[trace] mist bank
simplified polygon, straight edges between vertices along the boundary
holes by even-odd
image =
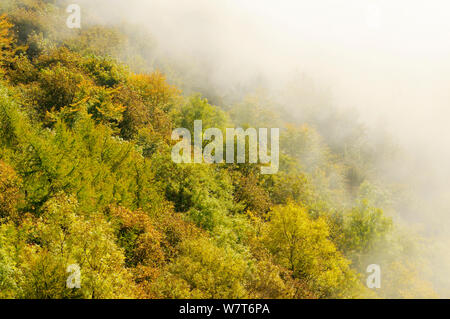
[[[446,40],[450,30],[450,21],[447,16],[450,5],[441,0],[428,3],[421,1],[355,1],[337,2],[332,0],[306,1],[233,0],[227,1],[189,0],[171,0],[89,1],[77,1],[101,22],[115,25],[132,24],[151,35],[155,42],[155,50],[148,53],[148,59],[167,58],[185,67],[192,77],[188,87],[220,102],[239,92],[250,93],[252,89],[263,88],[276,104],[282,106],[295,120],[302,121],[304,106],[323,107],[324,117],[331,110],[323,104],[331,105],[333,111],[351,114],[350,119],[363,125],[375,150],[377,142],[384,143],[386,135],[399,150],[397,156],[378,164],[384,178],[411,189],[411,204],[407,207],[397,207],[400,217],[430,239],[437,235],[441,241],[448,241],[447,231],[450,217],[448,201],[450,173],[450,128],[447,123],[449,112],[450,43]],[[447,271],[450,264],[439,259],[433,272]],[[291,85],[293,92],[288,98],[285,89]],[[210,91],[221,92],[221,97],[217,96]]]
[[[450,29],[450,23],[444,14],[449,6],[446,1],[434,1],[432,5],[419,1],[348,1],[338,4],[331,0],[309,1],[225,1],[189,0],[147,1],[133,0],[132,1],[78,1],[83,8],[88,8],[101,22],[119,25],[125,22],[133,24],[149,33],[154,38],[159,56],[168,56],[175,61],[197,67],[209,76],[201,79],[209,83],[199,83],[198,91],[207,86],[223,92],[232,92],[237,86],[266,88],[273,99],[280,101],[296,114],[298,105],[309,103],[320,103],[321,97],[337,108],[356,113],[355,121],[361,121],[372,133],[388,133],[410,159],[412,174],[421,175],[434,190],[445,185],[450,173],[448,162],[450,158],[450,129],[447,124],[449,93],[447,88],[450,78],[450,45],[444,40]],[[285,87],[305,75],[310,79],[310,86],[295,99],[287,102],[282,92]],[[148,52],[152,57],[156,52]]]

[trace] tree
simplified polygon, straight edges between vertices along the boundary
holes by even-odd
[[[87,217],[79,211],[76,199],[59,193],[55,198],[45,204],[43,215],[38,219],[31,217],[24,222],[22,226],[26,235],[25,240],[30,243],[23,251],[21,255],[21,270],[24,275],[21,285],[22,297],[27,298],[101,298],[126,298],[133,297],[133,285],[131,274],[124,267],[124,256],[122,250],[116,246],[114,231],[111,226],[102,215]],[[65,287],[68,276],[66,269],[71,264],[79,265],[81,272],[81,289],[72,289]]]
[[[210,239],[204,238],[198,239],[184,242],[181,246],[180,254],[169,267],[167,275],[162,277],[157,287],[162,292],[164,298],[225,298],[229,299],[244,298],[249,297],[245,287],[245,283],[247,279],[249,266],[245,260],[238,254],[230,249],[217,247]]]
[[[18,255],[23,245],[18,245],[17,241],[18,231],[14,224],[10,222],[11,223],[1,223],[0,226],[0,299],[13,298],[19,297],[20,289],[19,282],[21,275]]]
[[[14,56],[19,48],[15,48],[16,41],[13,35],[12,30],[13,25],[9,21],[6,15],[0,15],[0,75],[5,72],[3,68],[9,65],[13,60]]]
[[[0,162],[0,222],[2,218],[17,218],[17,205],[19,201],[22,197],[20,190],[22,182],[20,178],[13,169],[12,167],[1,161]]]
[[[349,262],[342,255],[328,238],[329,234],[328,227],[324,219],[320,218],[313,220],[308,216],[306,208],[293,204],[274,207],[269,214],[267,228],[263,236],[263,240],[278,262],[292,271],[294,277],[306,281],[313,291],[320,297],[352,296],[352,291],[357,285],[357,276],[349,267]]]
[[[344,217],[344,226],[343,231],[344,235],[343,242],[343,250],[350,253],[359,268],[361,261],[363,257],[375,252],[375,249],[383,245],[383,241],[392,229],[392,220],[384,215],[381,209],[370,206],[367,200],[362,200],[359,206],[353,207],[349,213]]]

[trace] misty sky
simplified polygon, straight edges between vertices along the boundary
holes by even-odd
[[[305,1],[293,0],[181,0],[147,1],[132,0],[126,2],[127,10],[121,12],[136,22],[147,25],[163,47],[175,54],[203,54],[217,63],[218,78],[226,78],[243,75],[256,70],[280,76],[293,69],[304,71],[331,88],[339,105],[360,108],[362,117],[369,120],[381,118],[384,123],[394,124],[392,129],[416,129],[419,139],[422,132],[421,121],[441,122],[447,113],[449,97],[447,86],[450,78],[450,40],[450,4],[444,0],[420,1],[403,0],[385,1],[349,0],[344,1],[326,0]],[[426,126],[430,134],[439,135],[442,128]],[[411,118],[398,123],[398,117],[403,115]]]
[[[219,86],[231,82],[244,82],[257,73],[264,74],[276,83],[290,75],[294,71],[304,72],[317,81],[318,85],[331,89],[335,105],[344,108],[353,108],[359,111],[362,120],[375,128],[386,129],[406,147],[416,154],[427,157],[429,168],[435,170],[445,180],[450,179],[450,133],[448,122],[450,102],[449,86],[450,82],[450,3],[445,0],[313,0],[149,0],[86,1],[86,5],[94,5],[99,15],[107,16],[113,22],[133,22],[148,29],[156,39],[160,49],[173,56],[193,56],[206,61],[215,67],[206,69]]]

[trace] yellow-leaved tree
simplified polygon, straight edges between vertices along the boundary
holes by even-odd
[[[7,19],[6,15],[1,15],[0,18],[0,73],[3,74],[4,72],[3,68],[6,64],[10,62],[13,57],[15,53],[14,47],[15,41],[11,30],[13,25]]]
[[[277,262],[290,270],[295,278],[305,282],[316,293],[319,298],[354,297],[355,292],[361,289],[356,273],[349,267],[349,263],[329,238],[329,227],[323,218],[313,219],[308,215],[306,208],[296,204],[290,203],[286,205],[274,207],[269,215],[269,219],[263,237],[264,244],[274,256]]]

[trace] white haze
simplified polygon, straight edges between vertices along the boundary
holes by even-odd
[[[429,154],[432,160],[450,159],[450,127],[447,120],[450,103],[450,2],[443,0],[382,0],[378,1],[360,0],[317,0],[311,1],[289,0],[123,0],[107,1],[89,1],[91,5],[95,5],[97,14],[119,23],[125,21],[147,28],[156,39],[159,47],[174,57],[195,56],[207,60],[211,77],[218,86],[231,83],[244,82],[259,73],[274,80],[275,84],[297,70],[307,74],[325,87],[331,88],[335,104],[340,107],[357,109],[363,121],[370,125],[380,125],[388,129],[405,144]],[[439,165],[438,169],[450,179],[449,165]]]
[[[173,57],[196,57],[205,63],[205,72],[209,72],[212,83],[218,87],[225,87],[252,80],[258,74],[270,79],[269,85],[277,86],[297,71],[312,77],[318,85],[331,90],[334,104],[340,108],[357,110],[363,123],[372,128],[371,132],[388,131],[409,156],[409,161],[397,168],[420,183],[420,201],[433,208],[423,211],[419,219],[423,228],[433,231],[437,220],[443,231],[449,229],[450,163],[450,2],[446,0],[307,0],[122,0],[78,1],[81,5],[94,7],[97,15],[113,23],[130,22],[148,30],[156,40],[161,51]],[[436,273],[448,271],[449,264],[440,261],[435,264],[448,269],[434,269]],[[448,243],[448,237],[444,232],[440,240]]]

